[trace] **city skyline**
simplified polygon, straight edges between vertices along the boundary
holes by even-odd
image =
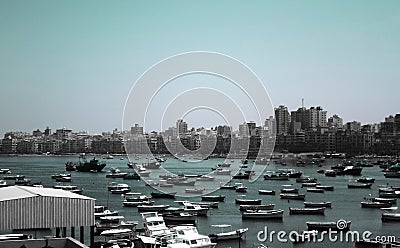
[[[25,130],[30,132],[36,128],[63,127],[95,133],[122,127],[122,116],[126,98],[134,82],[145,70],[159,61],[173,55],[191,51],[215,51],[234,57],[250,67],[262,80],[274,106],[285,105],[292,110],[296,109],[304,97],[306,106],[316,106],[320,104],[332,114],[337,113],[346,122],[355,120],[364,123],[379,123],[387,116],[398,112],[397,94],[400,90],[399,54],[400,34],[398,30],[400,19],[400,2],[353,1],[345,3],[339,1],[323,2],[306,1],[296,2],[281,2],[259,1],[244,3],[238,1],[204,2],[189,3],[184,1],[154,2],[54,2],[38,1],[32,2],[0,1],[0,31],[2,35],[0,50],[1,116],[0,134],[13,130]],[[221,119],[213,117],[204,125],[213,126]]]
[[[140,128],[144,134],[148,134],[152,132],[162,133],[171,129],[172,128],[177,128],[177,124],[169,126],[163,130],[145,130],[142,124],[137,123],[133,123],[130,127],[124,130],[120,129],[117,127],[112,128],[103,130],[97,133],[91,132],[87,129],[83,129],[77,130],[70,127],[63,126],[59,127],[54,127],[54,130],[60,130],[65,129],[74,131],[76,133],[86,133],[92,135],[101,135],[107,133],[111,134],[115,131],[122,132],[132,132],[132,128]],[[203,129],[210,130],[215,129],[219,126],[227,126],[232,128],[231,132],[240,132],[240,125],[248,123],[255,123],[257,127],[265,126],[265,122],[270,120],[271,116],[265,118],[263,123],[257,123],[253,120],[249,120],[243,123],[237,123],[232,126],[225,125],[222,123],[210,126],[201,125],[199,126],[195,126],[185,119],[178,119],[177,122],[182,121],[187,125],[186,130],[192,130],[190,129],[199,130]],[[357,120],[344,121],[341,117],[340,113],[326,114],[326,123],[328,123],[328,119],[333,118],[339,118],[343,127],[347,124],[355,123],[359,123],[361,126],[366,125],[370,125],[379,124],[386,121],[390,117],[394,118],[398,113],[393,113],[383,117],[380,121],[376,122],[367,122],[363,123]],[[0,133],[0,137],[3,137],[6,133],[19,132],[26,133],[30,133],[35,132],[39,130],[44,132],[46,129],[53,130],[50,125],[47,125],[43,127],[35,127],[30,130],[7,130],[3,133]],[[280,105],[273,108],[276,110],[282,107],[286,108],[288,112],[289,116],[301,109],[307,110],[312,109],[316,109],[320,108],[326,112],[321,106],[311,106],[308,108],[304,106],[300,106],[294,109],[290,109],[285,105]],[[276,120],[276,116],[272,115],[273,119]],[[293,121],[290,119],[289,123]]]

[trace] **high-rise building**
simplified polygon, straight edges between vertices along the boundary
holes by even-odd
[[[328,124],[327,122],[328,127],[333,128],[339,128],[337,129],[343,128],[343,120],[342,118],[335,114],[334,115],[328,118]]]
[[[135,124],[132,128],[131,126],[131,134],[134,135],[143,135],[143,127],[139,126],[139,124]]]
[[[282,134],[287,134],[289,130],[290,124],[290,115],[286,106],[281,105],[277,108],[275,108],[276,129],[277,132],[276,133],[277,135]]]
[[[179,119],[178,121],[177,119],[176,126],[177,130],[179,135],[185,135],[188,131],[188,126],[186,122],[181,119]]]
[[[361,123],[356,121],[351,121],[353,122],[347,122],[345,126],[346,130],[350,131],[359,132],[361,131]]]

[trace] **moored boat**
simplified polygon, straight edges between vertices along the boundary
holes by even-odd
[[[164,193],[162,192],[152,192],[151,195],[154,198],[168,198],[172,199],[176,197],[175,196],[177,192]]]
[[[367,189],[371,188],[372,184],[370,183],[349,183],[348,186],[348,188],[369,188]]]
[[[273,190],[265,190],[262,189],[258,190],[258,193],[261,195],[274,195],[277,193]]]
[[[283,199],[301,200],[304,200],[305,198],[305,194],[296,194],[282,193],[281,195],[280,193],[280,198]]]
[[[82,159],[82,161],[80,161],[75,165],[75,169],[80,172],[89,172],[93,171],[100,172],[103,170],[107,163],[101,162],[95,158],[92,159],[88,161],[86,159],[83,155],[82,157],[81,155],[80,160]]]
[[[245,205],[261,205],[262,199],[249,199],[238,198],[234,200],[236,204]]]
[[[294,215],[294,214],[309,215],[324,215],[325,207],[321,207],[307,208],[298,208],[290,207],[289,210],[289,214]]]
[[[274,209],[275,205],[276,204],[261,204],[259,205],[240,205],[239,209],[240,211],[253,210],[270,210]]]
[[[137,208],[139,212],[156,212],[164,210],[168,208],[169,206],[170,205],[160,204],[158,205],[138,205]]]
[[[331,208],[331,206],[332,202],[304,202],[304,205],[307,209],[308,207],[312,208],[319,207]]]
[[[205,195],[207,196],[203,196],[201,197],[202,201],[210,201],[215,202],[213,201],[223,202],[225,199],[225,195]]]
[[[336,222],[306,222],[306,224],[308,228],[308,230],[327,230],[344,231],[349,230],[351,225],[351,221],[340,220]]]
[[[216,232],[208,235],[212,241],[232,240],[236,239],[240,239],[248,230],[248,228],[241,228],[236,230],[232,230],[231,225],[224,224],[221,224],[217,225],[212,225],[212,227],[218,228],[222,230],[220,232]],[[223,231],[227,228],[230,228],[230,231]]]
[[[361,203],[361,207],[364,208],[384,208],[391,207],[392,204],[390,203],[378,202],[366,201],[362,201]]]
[[[284,210],[280,209],[276,210],[249,210],[241,212],[242,216],[242,218],[247,218],[266,219],[273,219],[277,218],[278,219],[282,219],[283,217]]]
[[[382,213],[381,220],[384,222],[389,222],[393,221],[394,222],[400,222],[400,213]]]
[[[320,189],[316,188],[307,188],[307,192],[316,193],[323,193],[326,191],[324,189],[318,188]]]

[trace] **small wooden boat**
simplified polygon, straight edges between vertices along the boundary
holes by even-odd
[[[299,183],[316,183],[317,181],[317,179],[312,177],[299,177],[301,178],[296,178],[296,182]]]
[[[175,196],[177,192],[164,193],[162,192],[152,192],[151,194],[152,198],[168,198],[172,199],[176,197]]]
[[[332,202],[304,202],[304,206],[307,208],[313,208],[320,207],[331,208],[331,206]]]
[[[266,219],[273,219],[277,218],[278,219],[282,219],[283,217],[284,210],[280,209],[276,210],[249,210],[241,212],[242,216],[242,218],[247,218]]]
[[[336,177],[337,175],[337,171],[335,170],[327,170],[324,172],[325,176],[330,177]]]
[[[114,189],[110,191],[112,194],[123,194],[127,193],[131,191],[131,188],[129,187],[123,187],[125,188],[120,188]]]
[[[276,174],[274,173],[268,173],[264,175],[264,179],[267,180],[280,180],[284,181],[285,180],[289,180],[289,176],[287,174],[283,173]]]
[[[277,193],[273,190],[265,190],[262,189],[258,190],[258,193],[261,195],[274,195]]]
[[[236,190],[237,186],[235,185],[231,185],[227,184],[225,185],[221,185],[220,188],[221,189]]]
[[[391,207],[392,204],[390,203],[377,202],[367,201],[362,201],[361,203],[361,207],[364,208],[384,208]]]
[[[239,209],[240,211],[253,210],[272,210],[275,206],[275,204],[267,204],[263,205],[240,205]]]
[[[215,178],[211,176],[205,175],[203,175],[199,177],[195,180],[200,181],[214,181]]]
[[[218,228],[222,229],[220,230],[222,231],[211,234],[208,235],[212,241],[230,240],[239,239],[248,231],[248,228],[243,228],[235,230],[232,230],[231,225],[227,225],[223,224],[221,225],[212,225],[212,227]],[[231,228],[231,230],[229,231],[225,231],[223,230],[227,228]]]
[[[172,184],[179,186],[194,186],[196,182],[197,181],[174,181],[176,182],[172,182]]]
[[[315,187],[320,184],[316,182],[304,182],[306,183],[302,183],[302,187]]]
[[[156,212],[164,210],[168,208],[170,206],[168,205],[161,204],[159,205],[138,205],[137,208],[139,212]]]
[[[400,213],[382,213],[382,217],[381,218],[382,222],[400,222]]]
[[[123,175],[123,179],[128,180],[140,180],[140,175],[135,172],[133,173],[129,173],[124,176]]]
[[[301,200],[304,200],[305,198],[305,194],[294,194],[282,193],[281,195],[280,193],[280,198],[283,199]]]
[[[236,179],[250,179],[251,175],[250,173],[244,173],[240,172],[236,174],[231,178]]]
[[[245,205],[261,205],[261,203],[262,199],[248,199],[239,198],[235,199],[235,201],[236,204]]]
[[[388,203],[392,204],[396,204],[397,200],[396,198],[385,198],[373,197],[367,196],[369,197],[364,197],[364,199],[369,201],[376,202]]]
[[[72,182],[72,177],[70,176],[63,176],[55,178],[56,182]]]
[[[160,182],[159,187],[170,188],[171,188],[175,185],[172,184],[166,183],[161,183]]]
[[[371,188],[372,184],[370,183],[349,183],[348,186],[348,188],[369,188],[367,189]]]
[[[240,192],[244,193],[248,191],[247,190],[248,188],[244,185],[240,183],[235,185],[237,186],[235,190],[236,192]]]
[[[329,230],[329,229],[337,231],[344,231],[349,230],[351,225],[351,221],[339,221],[335,222],[306,222],[306,224],[308,228],[308,230]]]
[[[298,193],[299,191],[299,189],[297,188],[282,188],[281,191],[281,193]]]
[[[190,202],[191,204],[200,205],[201,207],[208,208],[218,208],[219,206],[219,202]]]
[[[63,177],[71,177],[71,174],[66,174],[62,173],[60,174],[56,174],[51,176],[52,179],[55,179]]]
[[[201,197],[202,201],[208,201],[215,202],[213,201],[223,202],[225,199],[225,195],[206,195],[208,196],[203,196]]]
[[[289,214],[294,215],[296,214],[301,215],[324,215],[325,207],[309,208],[291,208],[290,206],[289,210]]]
[[[231,175],[231,170],[228,169],[218,168],[213,172],[217,175]]]
[[[307,188],[307,192],[316,193],[323,193],[326,191],[323,189],[311,188]]]
[[[375,179],[371,177],[360,177],[362,178],[358,178],[356,181],[360,183],[374,183],[375,181]]]
[[[167,225],[187,224],[190,224],[195,225],[196,223],[197,215],[192,213],[179,212],[175,212],[173,213],[168,213],[162,214],[162,216],[164,220]]]
[[[328,185],[316,185],[316,189],[322,189],[326,191],[334,191],[334,186]]]
[[[129,174],[125,172],[124,172],[116,172],[114,173],[106,174],[106,178],[125,178],[123,177]]]

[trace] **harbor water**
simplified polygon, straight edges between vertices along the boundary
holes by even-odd
[[[320,169],[327,169],[341,162],[340,160],[328,159],[320,167],[308,165],[297,167],[294,160],[285,166],[275,164],[272,160],[266,170],[286,169],[291,168],[303,171],[303,175],[318,178],[318,182],[322,185],[334,185],[334,191],[326,191],[322,194],[309,192],[293,179],[286,181],[265,180],[261,176],[255,183],[250,183],[246,180],[232,180],[232,183],[243,182],[248,188],[248,193],[238,193],[233,190],[220,189],[210,195],[217,195],[221,194],[226,196],[225,201],[220,203],[218,208],[209,210],[207,217],[197,217],[197,226],[199,233],[207,235],[217,231],[210,225],[221,224],[231,224],[233,229],[244,228],[250,228],[241,241],[226,241],[217,243],[217,247],[256,247],[261,243],[269,247],[327,247],[355,247],[353,242],[332,242],[327,238],[322,243],[309,243],[293,244],[289,239],[287,243],[278,241],[276,234],[265,241],[257,239],[264,237],[266,233],[261,233],[267,228],[268,232],[275,232],[284,231],[288,233],[295,231],[299,232],[307,229],[306,221],[337,221],[341,219],[352,221],[350,230],[362,233],[366,231],[373,233],[371,237],[380,236],[400,236],[400,223],[382,223],[381,218],[382,210],[376,209],[361,208],[360,203],[367,195],[378,196],[378,186],[383,185],[400,186],[400,179],[392,178],[385,178],[378,166],[363,168],[362,175],[377,179],[370,189],[348,189],[347,184],[360,176],[347,176],[327,177],[323,174],[316,173]],[[117,210],[128,220],[140,220],[140,215],[135,207],[123,207],[123,196],[108,193],[107,186],[112,182],[128,183],[132,188],[132,192],[139,192],[146,195],[156,191],[141,180],[126,180],[118,178],[106,178],[107,171],[113,167],[125,172],[133,172],[126,164],[130,161],[125,157],[117,157],[105,160],[107,164],[102,173],[68,172],[72,174],[72,183],[66,183],[84,188],[83,195],[96,198],[96,205],[104,205],[113,210]],[[24,175],[33,182],[40,182],[45,187],[52,187],[56,184],[51,175],[65,172],[65,162],[70,161],[78,161],[78,156],[20,156],[16,157],[0,157],[0,168],[9,168],[13,174],[20,174]],[[262,199],[262,204],[275,203],[275,209],[285,209],[283,220],[242,219],[238,206],[234,200],[240,197],[251,199]],[[289,215],[289,207],[304,207],[303,201],[280,199],[279,194],[282,185],[293,184],[293,188],[299,188],[301,193],[306,193],[306,201],[318,202],[332,201],[332,208],[325,209],[325,215]],[[224,159],[211,158],[198,163],[185,163],[168,156],[166,162],[162,163],[163,167],[174,173],[199,174],[207,174],[220,163],[224,163]],[[174,199],[154,199],[156,204],[167,204],[171,206],[179,206],[173,201],[180,200],[200,201],[201,197],[184,198],[178,197]],[[276,195],[258,195],[258,189],[276,190]],[[241,163],[237,159],[234,163]]]

